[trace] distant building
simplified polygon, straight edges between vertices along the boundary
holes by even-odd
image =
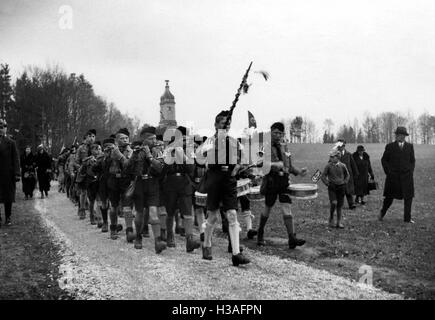
[[[165,80],[166,82],[165,90],[163,94],[160,99],[160,120],[159,125],[157,129],[157,134],[163,134],[166,129],[176,128],[177,126],[175,108],[175,100],[174,95],[170,92],[169,87],[169,80]]]

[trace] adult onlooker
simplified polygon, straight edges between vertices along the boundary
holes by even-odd
[[[15,202],[16,182],[20,180],[20,167],[18,153],[15,142],[15,141],[6,136],[7,126],[6,120],[0,119],[0,203],[4,203],[5,213],[5,225],[11,225],[12,203]],[[1,214],[0,216],[0,227],[1,225]]]
[[[383,206],[377,219],[382,220],[393,201],[393,199],[404,199],[404,221],[410,223],[415,223],[411,218],[411,212],[412,200],[414,196],[414,187],[413,174],[415,166],[415,160],[413,144],[406,142],[405,139],[408,135],[406,128],[398,126],[395,132],[396,141],[386,145],[384,153],[381,160],[384,171],[386,175]]]
[[[26,146],[25,150],[20,159],[22,179],[22,185],[23,191],[25,195],[26,200],[33,197],[33,193],[36,185],[36,170],[35,157],[31,150],[31,146]]]
[[[365,203],[364,196],[369,194],[369,185],[368,187],[369,180],[369,176],[374,181],[374,176],[371,164],[369,155],[365,151],[365,146],[359,145],[355,153],[353,153],[353,158],[357,167],[359,175],[355,179],[355,196],[356,194],[355,202],[364,205]]]
[[[340,161],[345,164],[348,170],[349,174],[349,179],[346,185],[345,192],[346,197],[349,208],[352,210],[356,208],[353,197],[355,195],[354,184],[354,180],[358,177],[359,173],[358,174],[358,169],[352,156],[352,154],[345,149],[346,143],[345,139],[338,139],[336,146],[337,150],[340,151]]]
[[[42,144],[37,147],[37,153],[35,162],[37,167],[37,175],[38,179],[39,189],[41,193],[41,199],[45,198],[44,197],[44,192],[47,198],[50,188],[50,181],[51,177],[50,177],[52,165],[52,159],[44,148]]]

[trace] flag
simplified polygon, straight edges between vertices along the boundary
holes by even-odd
[[[257,128],[257,124],[255,118],[251,112],[249,110],[248,113],[248,128],[252,128],[251,127]]]

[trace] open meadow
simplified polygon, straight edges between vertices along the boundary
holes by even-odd
[[[367,203],[363,206],[358,205],[354,211],[349,210],[346,201],[344,207],[344,219],[345,229],[341,230],[328,227],[329,205],[327,190],[321,181],[318,182],[319,190],[318,198],[310,201],[294,200],[292,205],[298,236],[306,240],[306,245],[295,250],[289,250],[287,246],[286,235],[279,204],[275,205],[265,230],[265,240],[269,243],[267,247],[257,248],[254,240],[244,240],[243,244],[251,248],[286,258],[290,258],[358,281],[363,275],[368,276],[372,270],[373,285],[395,293],[404,293],[406,297],[424,299],[435,299],[435,291],[435,145],[415,145],[416,168],[414,173],[415,195],[412,210],[412,216],[415,224],[403,223],[403,200],[395,200],[383,221],[379,223],[377,216],[382,205],[385,176],[380,162],[385,144],[366,144],[365,148],[370,157],[376,180],[379,184],[379,190],[372,191],[366,199]],[[316,169],[323,170],[328,160],[328,152],[332,146],[328,144],[291,144],[293,164],[298,167],[306,166],[310,173],[305,177],[292,177],[292,183],[311,183],[310,178]],[[251,207],[255,216],[255,227],[258,223],[260,213],[264,207],[264,202],[251,202]],[[349,144],[346,149],[352,153],[356,150],[356,145]]]

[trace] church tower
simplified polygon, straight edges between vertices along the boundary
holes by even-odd
[[[171,128],[177,127],[177,124],[175,116],[175,102],[174,95],[170,92],[169,87],[169,80],[165,80],[166,82],[165,91],[160,99],[160,117],[159,128]]]

